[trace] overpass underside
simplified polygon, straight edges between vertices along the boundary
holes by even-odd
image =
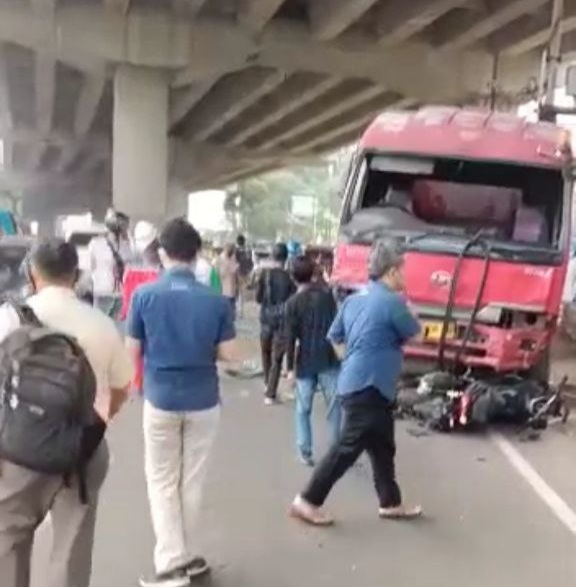
[[[135,216],[157,218],[182,210],[183,194],[193,189],[220,186],[283,164],[313,161],[318,155],[352,141],[371,117],[387,108],[410,108],[422,103],[486,104],[494,94],[500,107],[507,108],[533,95],[542,49],[549,37],[551,0],[0,0],[0,133],[4,142],[4,170],[0,175],[0,187],[24,192],[28,213],[46,214],[89,207],[99,214],[111,202]],[[576,0],[565,0],[563,51],[571,52],[576,42]]]

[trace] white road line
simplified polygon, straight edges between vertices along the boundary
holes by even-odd
[[[491,438],[492,442],[497,446],[513,467],[531,487],[538,496],[550,509],[554,514],[572,534],[576,536],[576,513],[544,479],[524,457],[513,444],[502,435],[498,433],[492,433]]]

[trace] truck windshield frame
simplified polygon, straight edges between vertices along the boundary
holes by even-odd
[[[490,243],[491,256],[515,262],[528,262],[538,264],[560,264],[569,245],[570,205],[572,178],[559,167],[527,165],[516,161],[434,158],[403,153],[364,152],[357,158],[355,167],[348,177],[341,214],[341,235],[344,241],[357,244],[369,244],[377,238],[392,236],[404,242],[407,250],[457,255],[472,235],[480,232],[484,241]],[[396,219],[404,214],[412,215],[407,227]],[[480,248],[471,247],[470,256],[482,255]],[[408,209],[396,201],[399,195],[401,203],[408,193]],[[396,156],[399,162],[398,171],[391,164]],[[392,208],[394,219],[384,217]],[[381,164],[384,156],[386,163],[384,172]],[[409,166],[410,158],[416,162]],[[399,185],[407,189],[397,189]]]

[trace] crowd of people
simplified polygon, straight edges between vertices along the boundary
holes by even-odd
[[[7,303],[0,307],[0,374],[4,383],[0,401],[0,573],[2,587],[29,587],[31,549],[36,531],[45,518],[50,517],[53,541],[46,585],[53,587],[89,587],[98,494],[108,471],[107,427],[132,392],[143,395],[144,466],[155,540],[153,576],[140,578],[141,587],[183,587],[210,570],[202,552],[197,525],[204,481],[221,414],[218,363],[239,364],[244,358],[236,339],[235,324],[254,267],[243,235],[211,259],[198,232],[186,219],[173,219],[160,229],[147,222],[139,222],[130,236],[128,216],[112,210],[106,217],[107,233],[90,243],[94,306],[77,296],[78,256],[74,246],[59,239],[39,240],[26,261],[26,273],[32,295],[23,304]],[[330,525],[333,519],[321,509],[332,487],[365,450],[372,463],[380,517],[410,519],[421,515],[421,507],[405,507],[396,479],[393,407],[403,344],[420,331],[403,297],[402,256],[394,243],[378,242],[369,261],[370,286],[338,307],[315,262],[292,243],[276,243],[269,264],[258,273],[254,283],[259,315],[265,406],[276,406],[283,367],[295,392],[295,445],[300,462],[315,469],[306,488],[296,496],[289,510],[292,516],[315,526]],[[312,419],[313,398],[320,391],[325,399],[332,446],[315,467]]]

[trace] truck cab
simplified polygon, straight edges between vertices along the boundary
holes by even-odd
[[[568,133],[551,123],[528,123],[512,114],[435,106],[415,112],[387,112],[379,116],[364,133],[350,167],[343,194],[343,204],[332,281],[345,294],[363,287],[367,280],[366,262],[370,246],[378,238],[396,238],[405,249],[406,295],[422,323],[422,337],[405,348],[406,357],[425,364],[456,363],[465,368],[487,369],[499,372],[523,372],[546,368],[548,353],[560,309],[563,285],[570,253],[571,199],[572,192],[571,157]]]

